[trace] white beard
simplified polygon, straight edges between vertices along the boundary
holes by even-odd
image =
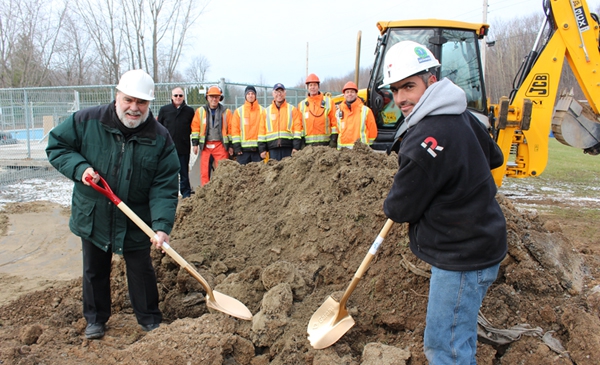
[[[116,109],[117,115],[119,119],[125,127],[132,129],[136,128],[137,127],[147,119],[149,114],[150,109],[148,107],[148,109],[143,115],[139,112],[125,111],[125,112],[120,109],[118,105],[117,105]],[[139,120],[135,121],[130,120],[126,118],[126,114],[133,115],[140,115],[142,116]]]

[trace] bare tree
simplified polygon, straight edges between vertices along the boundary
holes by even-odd
[[[0,0],[0,83],[0,87],[8,87],[12,86],[12,75],[10,59],[17,41],[18,21],[18,15],[17,6],[11,6],[12,4],[11,0]]]
[[[128,47],[130,68],[142,68],[152,72],[154,80],[173,81],[178,63],[183,49],[186,44],[186,36],[190,27],[197,20],[204,10],[206,5],[202,6],[192,0],[120,0],[122,8],[127,15],[128,21],[124,23],[123,29]]]
[[[179,61],[180,57],[185,45],[184,40],[191,25],[195,23],[206,8],[210,2],[207,2],[197,10],[193,12],[193,6],[199,5],[191,0],[186,4],[180,2],[181,6],[176,9],[176,13],[172,23],[172,28],[170,32],[170,46],[167,52],[170,56],[166,65],[167,80],[171,81]]]
[[[98,61],[100,62],[106,82],[111,83],[117,83],[120,75],[120,70],[122,55],[122,16],[122,12],[114,0],[82,0],[76,2],[77,6],[77,13],[83,21],[99,55]]]
[[[497,102],[501,96],[508,96],[513,88],[513,82],[524,59],[532,49],[538,32],[543,20],[541,15],[537,14],[523,18],[516,18],[506,22],[494,22],[490,28],[490,35],[488,38],[496,42],[493,47],[489,47],[486,51],[486,71],[485,73],[487,94],[493,102]]]
[[[501,96],[510,96],[511,91],[517,87],[515,79],[525,58],[531,51],[543,20],[541,15],[537,14],[525,18],[515,19],[505,23],[495,23],[490,29],[491,39],[495,41],[494,46],[487,49],[486,58],[486,84],[487,94],[492,103],[496,103]],[[584,98],[583,94],[576,77],[565,59],[560,80],[559,92],[573,89],[576,98]],[[546,41],[550,32],[546,31],[540,39],[541,44]]]
[[[65,19],[64,27],[64,31],[57,49],[57,56],[52,67],[54,83],[58,85],[81,85],[101,82],[99,76],[100,72],[92,72],[96,68],[101,72],[100,68],[96,67],[90,51],[93,46],[91,38],[87,32],[81,32],[80,29],[85,26],[81,24],[79,18],[71,11]]]
[[[210,64],[208,60],[203,56],[198,56],[193,58],[189,66],[186,70],[186,75],[189,79],[188,81],[201,83],[205,81],[206,74],[210,68]]]
[[[144,8],[145,8],[145,0],[120,0],[120,4],[126,15],[127,21],[123,23],[123,33],[129,55],[128,62],[128,69],[142,69],[149,70],[148,61],[146,55],[145,31],[146,27],[145,23],[146,19]]]
[[[18,2],[4,1],[2,3],[0,35],[1,43],[0,47],[1,67],[0,73],[3,86],[14,87],[51,85],[50,67],[53,60],[65,17],[67,7],[57,4],[50,4],[41,0],[26,0]]]
[[[203,1],[200,5],[192,0],[82,0],[77,2],[32,0],[0,0],[0,87],[39,86],[66,83],[81,83],[90,81],[89,70],[96,69],[94,82],[117,83],[123,68],[142,68],[153,74],[155,81],[171,81],[182,76],[176,71],[190,29],[205,9],[208,0]],[[95,55],[96,59],[92,61],[90,54]],[[204,74],[208,65],[205,61]],[[74,4],[71,9],[66,4]]]

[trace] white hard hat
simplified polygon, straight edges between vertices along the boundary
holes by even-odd
[[[413,41],[402,41],[393,45],[386,53],[384,59],[384,68],[383,72],[384,76],[383,83],[380,87],[381,88],[414,75],[440,66],[440,64],[431,51],[424,46]]]
[[[154,96],[154,82],[151,76],[141,69],[126,71],[121,77],[119,83],[116,88],[123,93],[132,97],[150,101],[155,99]]]

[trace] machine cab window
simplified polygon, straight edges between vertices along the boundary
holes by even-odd
[[[372,76],[368,87],[369,97],[369,106],[375,114],[378,127],[378,136],[376,143],[381,142],[382,146],[390,142],[398,129],[402,129],[403,115],[395,104],[389,87],[380,89],[379,87],[383,82],[383,61],[386,50],[398,42],[408,40],[414,41],[424,45],[432,51],[442,65],[435,71],[438,81],[446,77],[464,90],[467,97],[468,108],[484,117],[486,113],[485,93],[479,53],[478,33],[471,29],[453,29],[436,27],[400,28],[390,26],[389,30],[380,39]],[[382,147],[378,149],[386,149]]]

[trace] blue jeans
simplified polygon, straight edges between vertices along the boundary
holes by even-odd
[[[243,151],[241,155],[237,155],[236,159],[239,164],[245,165],[251,162],[261,162],[262,160],[258,151]]]
[[[275,160],[279,161],[286,157],[290,157],[292,154],[292,148],[290,147],[282,147],[278,148],[274,148],[269,150],[269,159],[271,160]]]
[[[488,268],[474,271],[448,271],[433,267],[431,279],[424,336],[424,352],[430,364],[434,365],[467,364],[476,365],[477,333],[477,320],[479,309],[489,287],[497,277],[500,263]]]

